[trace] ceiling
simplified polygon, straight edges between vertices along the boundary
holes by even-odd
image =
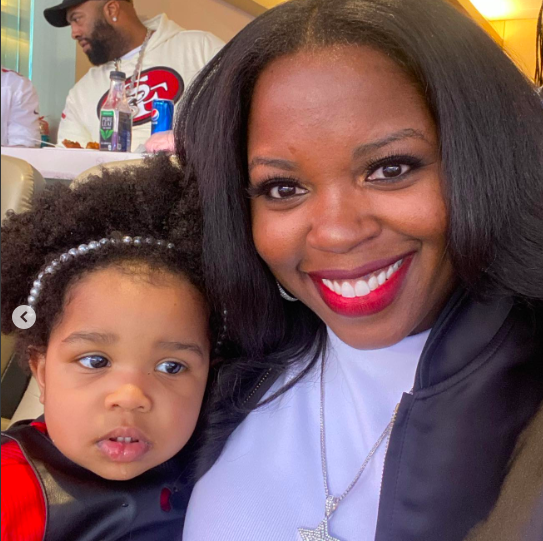
[[[541,5],[542,0],[470,0],[471,2],[484,17],[490,20],[511,19],[533,19],[537,18]]]
[[[533,19],[537,18],[541,5],[542,0],[454,0],[453,3],[462,5],[473,17],[473,6],[487,19],[491,20],[510,19]],[[260,15],[268,9],[286,0],[224,0],[234,5],[255,16]]]

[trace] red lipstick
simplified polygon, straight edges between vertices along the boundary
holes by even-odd
[[[330,289],[323,283],[322,279],[335,280],[351,280],[381,269],[385,269],[387,265],[394,264],[399,258],[387,260],[383,266],[381,261],[373,263],[352,271],[337,271],[310,273],[311,278],[317,287],[321,297],[330,309],[340,315],[353,318],[373,315],[380,312],[390,305],[398,295],[403,284],[413,258],[413,254],[404,258],[400,267],[382,284],[365,296],[348,298],[338,294]]]

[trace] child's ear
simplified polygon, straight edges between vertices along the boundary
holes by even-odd
[[[29,363],[31,371],[37,382],[40,390],[40,403],[44,404],[45,400],[45,355],[35,350],[32,350],[28,352],[30,353]]]

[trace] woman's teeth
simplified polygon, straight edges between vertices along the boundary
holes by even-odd
[[[373,273],[367,276],[363,279],[345,281],[341,281],[322,279],[323,284],[332,291],[341,296],[347,298],[362,297],[367,295],[382,285],[396,272],[403,262],[403,258],[387,268]]]
[[[140,441],[129,437],[118,437],[116,438],[111,438],[112,441],[114,441],[122,443],[134,443]]]

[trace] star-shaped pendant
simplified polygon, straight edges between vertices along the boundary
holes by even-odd
[[[341,541],[336,538],[331,536],[328,531],[328,520],[326,517],[319,525],[316,529],[312,530],[311,529],[299,528],[298,531],[301,537],[302,541]]]

